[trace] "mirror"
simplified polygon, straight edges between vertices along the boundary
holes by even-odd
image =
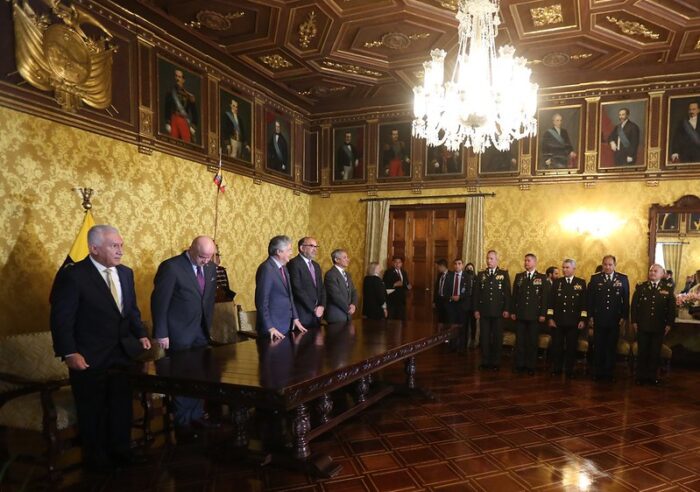
[[[649,264],[658,263],[673,271],[674,291],[677,295],[683,290],[688,277],[692,277],[700,267],[700,198],[694,195],[685,195],[671,205],[654,204],[650,207],[649,218]]]

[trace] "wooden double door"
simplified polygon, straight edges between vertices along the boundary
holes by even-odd
[[[436,273],[435,261],[441,258],[447,260],[449,267],[452,268],[452,261],[462,255],[465,217],[465,204],[445,204],[443,205],[425,205],[391,206],[390,213],[388,252],[388,264],[384,267],[391,268],[391,258],[395,255],[404,257],[404,267],[408,274],[413,288],[407,301],[408,319],[428,320],[433,316],[431,307]]]

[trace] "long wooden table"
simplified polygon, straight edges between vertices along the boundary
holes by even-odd
[[[452,330],[438,331],[429,323],[413,322],[357,320],[349,323],[335,324],[309,330],[306,334],[291,333],[283,340],[272,344],[269,340],[249,340],[234,344],[172,353],[162,359],[133,367],[130,372],[133,383],[140,390],[176,395],[190,396],[227,403],[233,411],[235,425],[234,445],[248,447],[248,416],[250,408],[292,412],[291,430],[294,437],[290,460],[310,473],[327,477],[336,475],[341,469],[327,456],[312,455],[309,441],[344,421],[395,390],[397,386],[373,384],[372,374],[397,362],[405,361],[406,389],[415,390],[415,355],[438,345],[452,336]],[[340,412],[334,412],[330,392],[354,384],[354,405]]]

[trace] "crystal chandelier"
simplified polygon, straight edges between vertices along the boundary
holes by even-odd
[[[481,153],[491,145],[502,151],[508,150],[514,140],[536,134],[536,121],[534,117],[537,103],[537,84],[530,82],[531,69],[527,68],[525,58],[514,56],[515,51],[512,46],[503,46],[496,53],[495,42],[499,23],[499,0],[459,0],[456,17],[459,22],[459,41],[457,58],[451,80],[444,84],[444,60],[447,52],[439,49],[431,51],[431,60],[424,63],[424,84],[414,88],[414,107],[413,136],[425,138],[430,146],[445,145],[449,150],[457,151],[461,145],[473,148],[474,152]]]

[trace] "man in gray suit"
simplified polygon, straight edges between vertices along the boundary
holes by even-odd
[[[289,272],[286,266],[292,255],[291,239],[287,236],[275,236],[270,241],[268,247],[268,258],[257,268],[256,277],[255,302],[257,313],[257,330],[261,337],[269,336],[271,341],[283,339],[292,329],[297,329],[303,333],[307,331],[301,323],[295,306]]]
[[[351,320],[352,316],[355,312],[358,301],[358,295],[347,268],[350,264],[350,260],[346,251],[341,249],[336,249],[331,254],[334,265],[331,269],[326,272],[324,281],[327,296],[325,318],[330,323],[344,322]]]
[[[161,263],[154,279],[154,288],[151,298],[151,306],[154,328],[154,335],[160,345],[165,349],[175,351],[207,346],[209,342],[214,309],[216,288],[216,266],[211,260],[217,249],[213,240],[205,235],[195,238],[188,250]],[[175,397],[174,401],[176,426],[184,430],[189,430],[191,426],[205,428],[214,426],[205,418],[203,400],[183,397]]]

